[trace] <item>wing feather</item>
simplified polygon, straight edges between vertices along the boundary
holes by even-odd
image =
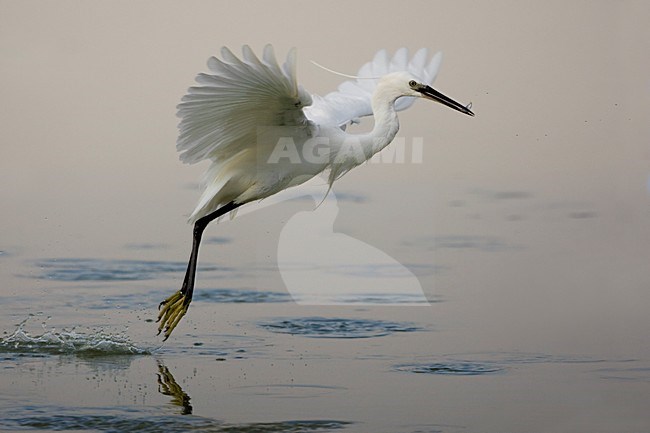
[[[279,66],[271,45],[266,45],[261,61],[248,45],[243,47],[241,60],[226,47],[221,49],[221,59],[212,56],[207,63],[210,73],[201,73],[196,78],[197,86],[191,87],[178,106],[178,115],[180,119],[177,149],[183,162],[193,163],[206,159],[223,161],[256,144],[257,127],[293,124],[306,124],[308,120],[302,111],[303,107],[311,104],[311,96],[298,86],[296,76],[296,60],[295,49],[291,50],[283,67]]]
[[[296,50],[290,50],[283,65],[279,65],[271,45],[267,45],[259,58],[248,46],[244,46],[240,58],[226,47],[221,49],[220,58],[212,57],[207,62],[209,72],[197,74],[196,85],[190,88],[179,104],[177,113],[180,118],[177,146],[182,162],[193,163],[207,159],[212,161],[205,178],[205,189],[196,208],[190,217],[192,222],[231,201],[242,203],[269,195],[297,182],[294,170],[289,177],[282,170],[282,165],[272,172],[255,170],[257,157],[271,151],[272,140],[257,140],[260,127],[287,126],[301,126],[296,130],[311,134],[315,123],[325,126],[343,126],[359,117],[371,115],[371,99],[379,77],[391,72],[406,71],[428,83],[433,82],[440,63],[440,53],[429,60],[426,49],[419,50],[410,60],[406,48],[399,49],[392,57],[384,50],[377,52],[372,60],[361,67],[358,79],[343,82],[338,89],[322,98],[310,95],[298,85],[296,77]],[[400,110],[412,105],[413,98],[399,98],[394,106]],[[325,167],[304,167],[305,180]]]
[[[372,61],[366,63],[359,70],[357,80],[349,80],[342,83],[335,92],[330,93],[323,97],[315,97],[312,106],[304,108],[305,113],[308,118],[318,124],[337,125],[342,127],[362,117],[372,115],[371,99],[379,78],[389,73],[402,71],[406,71],[425,82],[432,85],[440,66],[442,55],[439,51],[428,61],[428,51],[425,47],[417,51],[409,61],[408,48],[399,48],[391,58],[386,50],[381,50],[376,53]],[[395,109],[401,111],[411,106],[416,98],[402,97],[395,102]]]

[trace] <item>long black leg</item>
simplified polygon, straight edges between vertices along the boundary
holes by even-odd
[[[231,202],[216,210],[216,211],[201,218],[195,222],[193,232],[193,240],[191,254],[181,290],[181,292],[185,297],[184,303],[187,305],[191,302],[194,286],[196,271],[198,260],[198,252],[203,232],[209,223],[223,215],[230,212],[241,205]]]
[[[166,340],[186,312],[192,299],[194,287],[199,248],[203,232],[209,223],[215,219],[238,208],[242,204],[231,202],[213,212],[201,218],[195,222],[193,232],[193,239],[192,248],[188,265],[181,289],[165,300],[159,306],[160,312],[158,318],[159,325],[158,334],[164,330],[164,340]]]

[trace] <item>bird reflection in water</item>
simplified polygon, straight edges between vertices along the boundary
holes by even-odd
[[[158,390],[161,394],[172,397],[171,403],[182,408],[181,413],[183,415],[187,415],[192,414],[192,407],[190,403],[190,398],[188,394],[184,392],[180,385],[176,381],[174,377],[166,366],[158,362],[158,372],[157,374]]]

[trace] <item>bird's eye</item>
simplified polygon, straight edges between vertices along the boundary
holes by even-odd
[[[414,80],[410,80],[408,84],[409,84],[409,86],[413,88],[417,86],[417,82]]]

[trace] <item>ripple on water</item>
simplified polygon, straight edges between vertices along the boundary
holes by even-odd
[[[394,365],[394,370],[415,373],[419,373],[443,375],[465,375],[469,376],[502,373],[513,367],[527,364],[556,363],[574,364],[579,363],[596,363],[607,362],[606,360],[584,356],[566,355],[553,355],[540,353],[510,352],[487,352],[483,353],[472,353],[446,356],[437,358],[429,362],[424,362],[409,364]]]
[[[307,317],[305,318],[294,318],[278,319],[259,323],[259,326],[271,332],[305,336],[317,338],[366,338],[383,336],[398,332],[414,332],[422,329],[412,324],[400,322],[393,322],[378,320],[333,318],[313,317]]]
[[[196,294],[195,298],[198,299],[218,303],[274,303],[289,302],[292,298],[286,293],[254,290],[234,289],[203,289]]]
[[[650,383],[650,366],[645,366],[625,367],[619,366],[615,366],[611,367],[594,370],[599,374],[602,379],[640,383]]]
[[[184,272],[187,266],[186,262],[151,261],[137,260],[116,260],[69,258],[62,259],[46,259],[37,261],[36,265],[43,271],[37,278],[61,281],[122,281],[145,280],[158,278],[161,273]],[[201,271],[214,271],[222,268],[207,265],[199,267]]]
[[[449,362],[441,362],[414,364],[408,364],[395,366],[395,370],[416,373],[444,375],[468,375],[466,376],[493,374],[502,372],[506,369],[495,364],[472,362],[457,362],[451,361]]]
[[[43,325],[43,333],[39,335],[32,335],[24,329],[28,319],[24,319],[13,333],[5,337],[0,337],[0,353],[43,355],[44,354],[74,354],[84,356],[133,355],[143,355],[150,354],[150,350],[137,347],[130,339],[123,334],[109,334],[100,330],[90,334],[80,333],[73,330],[60,330],[53,329],[47,330]]]
[[[70,408],[50,407],[33,407],[31,413],[23,408],[24,413],[18,416],[13,412],[0,421],[0,427],[62,431],[73,430],[85,431],[89,430],[110,432],[119,431],[136,431],[142,433],[168,431],[247,433],[254,432],[264,433],[285,432],[299,433],[316,432],[328,432],[345,428],[350,422],[331,420],[293,420],[277,422],[231,424],[212,419],[199,416],[173,416],[156,413],[138,412],[131,407],[127,408],[78,408],[74,412]]]
[[[153,302],[163,299],[174,291],[171,289],[164,291],[157,290],[148,292],[140,292],[97,296],[94,292],[78,295],[75,299],[75,305],[90,309],[101,310],[119,308],[132,308],[135,306],[149,306]],[[236,289],[202,289],[194,294],[194,300],[215,303],[279,303],[291,301],[291,297],[286,293]]]

